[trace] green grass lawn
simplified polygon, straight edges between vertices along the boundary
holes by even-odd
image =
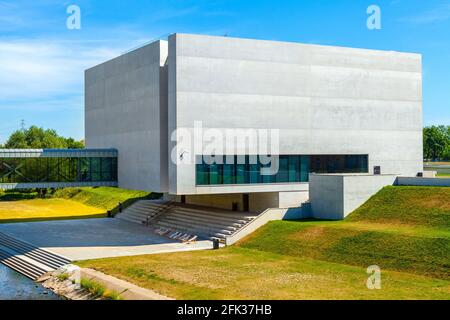
[[[37,199],[37,193],[19,192],[13,192],[3,193],[0,197],[0,223],[52,220],[106,217],[107,209],[117,213],[117,207],[119,202],[123,203],[125,207],[138,200],[158,197],[159,195],[141,191],[131,190],[109,187],[87,187],[85,188],[68,188],[56,190],[53,194],[48,194],[46,199]]]
[[[419,227],[431,227],[450,231],[450,188],[444,187],[440,187],[388,186],[383,189],[350,215],[344,222],[374,222],[379,224],[392,225],[403,225]]]
[[[450,178],[450,173],[437,173],[436,177],[437,176],[439,178]]]
[[[183,299],[450,299],[450,188],[424,187],[386,187],[344,221],[273,221],[234,246],[215,251],[202,251],[105,259],[79,262],[83,266],[93,268],[170,296]],[[380,266],[382,273],[382,290],[370,290],[366,288],[366,268],[374,264]]]

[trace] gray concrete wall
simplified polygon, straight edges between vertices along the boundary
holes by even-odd
[[[186,203],[196,205],[218,208],[229,210],[232,210],[232,203],[234,202],[238,203],[238,210],[241,211],[243,210],[243,198],[242,194],[222,194],[220,195],[211,194],[207,195],[198,195],[186,196]]]
[[[396,175],[356,175],[310,174],[310,200],[312,217],[319,219],[341,220],[360,206],[381,189],[386,186],[395,184],[397,177]]]
[[[307,191],[302,191],[298,192],[267,192],[249,193],[249,212],[260,213],[269,208],[299,208],[302,204],[308,200],[309,195]],[[243,193],[228,193],[224,194],[215,194],[193,195],[186,195],[186,203],[204,206],[208,206],[217,208],[221,208],[231,210],[233,201],[234,202],[238,203],[238,210],[242,211],[244,206],[243,201]]]
[[[383,173],[414,176],[422,170],[422,89],[421,56],[416,54],[268,41],[180,34],[169,37],[169,133],[176,128],[191,130],[196,120],[202,120],[204,128],[245,128],[280,129],[280,154],[368,154],[370,173],[374,165],[380,165]],[[177,194],[224,193],[243,192],[273,192],[282,190],[283,186],[270,185],[195,187],[195,167],[192,160],[191,164],[169,165],[170,192]],[[301,184],[292,184],[289,191],[300,191],[306,188]],[[246,154],[249,150],[238,150],[237,154]],[[184,150],[175,150],[179,154]]]
[[[86,146],[90,148],[108,148],[113,147],[118,149],[118,178],[119,186],[125,188],[164,192],[168,190],[168,149],[167,134],[168,130],[167,99],[167,69],[165,65],[168,53],[168,46],[166,41],[157,41],[87,70],[85,74],[85,132]]]
[[[249,194],[249,208],[251,212],[256,212],[260,213],[267,209],[268,208],[278,208],[279,202],[279,193],[277,192],[271,192],[269,193],[253,193]]]
[[[309,192],[307,191],[299,191],[297,192],[279,192],[279,208],[292,208],[299,207],[305,202],[309,200]]]
[[[344,195],[343,176],[337,175],[316,175],[310,174],[310,189],[309,191],[311,207],[311,213],[313,217],[320,219],[342,219],[344,215]]]

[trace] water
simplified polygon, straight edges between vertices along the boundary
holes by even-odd
[[[7,267],[0,263],[0,300],[60,300],[61,298],[47,289],[38,284],[13,270]]]

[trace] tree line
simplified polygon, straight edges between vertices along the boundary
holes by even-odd
[[[52,129],[46,129],[36,126],[32,126],[27,129],[17,130],[12,133],[4,145],[0,144],[0,148],[9,149],[80,149],[84,148],[84,140],[78,141],[72,138],[66,138],[58,135],[56,131]]]
[[[423,148],[424,160],[438,161],[439,160],[450,160],[450,126],[441,125],[439,126],[428,126],[423,129]]]

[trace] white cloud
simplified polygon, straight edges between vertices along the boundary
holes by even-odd
[[[38,100],[56,95],[73,94],[81,92],[84,74],[84,70],[94,65],[116,56],[122,52],[124,48],[94,47],[80,43],[64,43],[22,40],[18,41],[10,41],[0,40],[0,103],[3,101],[18,100],[22,101],[32,99]]]

